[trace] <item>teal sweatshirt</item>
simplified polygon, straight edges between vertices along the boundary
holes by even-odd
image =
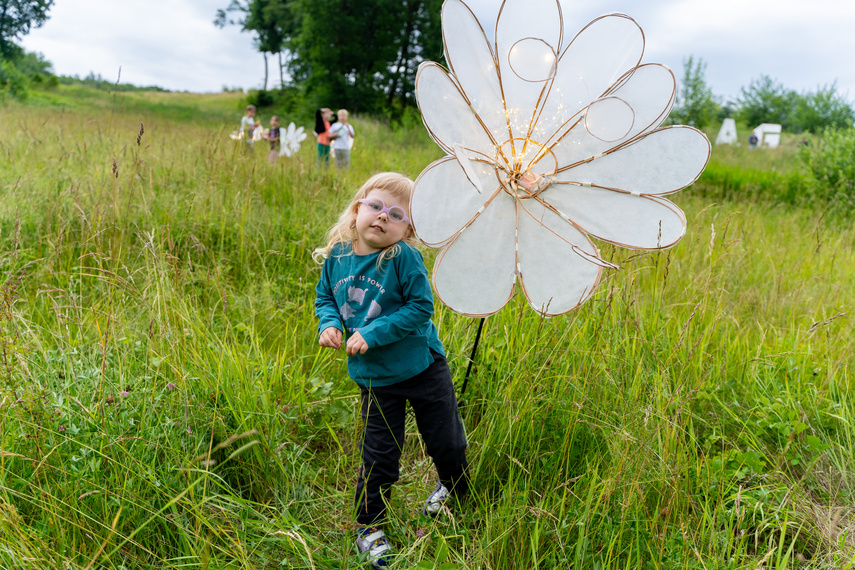
[[[399,242],[400,254],[383,262],[379,270],[376,262],[381,252],[367,255],[352,254],[350,245],[337,244],[323,264],[321,277],[316,289],[315,313],[319,320],[318,334],[332,325],[344,331],[346,338],[358,331],[370,347],[365,353],[348,357],[348,369],[350,377],[362,387],[386,386],[408,379],[425,370],[434,361],[429,349],[444,354],[444,350],[431,319],[433,312],[433,295],[421,252],[405,242]]]

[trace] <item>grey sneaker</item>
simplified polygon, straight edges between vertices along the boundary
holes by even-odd
[[[376,527],[362,528],[357,530],[357,535],[356,546],[361,558],[376,568],[384,568],[389,566],[392,550],[391,544],[386,537],[381,527],[375,526]]]
[[[422,512],[425,516],[434,517],[439,513],[443,505],[448,500],[450,493],[448,489],[440,482],[427,498],[424,506]]]

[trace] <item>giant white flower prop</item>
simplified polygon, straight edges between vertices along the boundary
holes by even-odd
[[[290,157],[298,153],[302,142],[307,136],[302,126],[295,128],[295,123],[291,122],[287,129],[280,130],[280,156],[284,155]]]
[[[677,84],[671,70],[661,64],[640,64],[645,43],[642,29],[627,15],[613,14],[596,19],[566,43],[558,0],[505,0],[500,8],[492,45],[476,17],[463,0],[444,0],[442,26],[447,70],[432,61],[421,64],[416,81],[417,99],[427,130],[447,156],[429,165],[418,177],[411,205],[413,224],[419,238],[429,246],[442,247],[433,270],[434,288],[442,303],[467,316],[485,316],[499,311],[512,296],[517,278],[531,308],[548,317],[572,310],[592,295],[604,267],[616,267],[602,259],[590,236],[625,248],[662,249],[676,244],[686,232],[684,213],[664,196],[694,183],[709,159],[710,145],[704,133],[686,126],[658,128],[673,106]]]

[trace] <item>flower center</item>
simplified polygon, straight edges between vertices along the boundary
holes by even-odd
[[[513,173],[510,184],[517,198],[522,199],[528,199],[534,197],[551,184],[551,178],[542,176],[531,170],[521,173]]]
[[[552,151],[541,143],[529,139],[515,138],[504,143],[498,148],[495,162],[504,191],[516,199],[521,200],[534,198],[551,185],[557,171],[557,159]]]

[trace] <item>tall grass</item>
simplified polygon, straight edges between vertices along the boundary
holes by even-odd
[[[738,145],[717,145],[707,167],[701,176],[694,190],[712,199],[760,202],[812,208],[828,206],[832,216],[842,215],[843,221],[850,219],[855,205],[855,161],[852,151],[855,146],[855,130],[850,129],[829,129],[819,135],[783,135],[780,146],[774,149],[764,147],[750,150]]]
[[[51,104],[0,108],[0,539],[0,568],[354,568],[351,497],[358,457],[357,391],[346,375],[344,354],[318,349],[312,305],[318,272],[309,255],[359,184],[372,173],[390,168],[414,176],[440,153],[421,131],[396,130],[356,117],[357,143],[349,172],[317,168],[312,144],[305,144],[298,157],[269,166],[263,151],[247,156],[227,136],[240,114],[236,97],[180,94],[118,94],[65,111],[62,90]],[[468,431],[473,490],[469,499],[433,522],[417,514],[435,476],[412,425],[387,529],[399,552],[396,568],[547,568],[650,569],[847,568],[855,566],[851,312],[855,295],[853,229],[820,209],[770,206],[759,200],[721,201],[692,189],[674,197],[690,220],[687,237],[669,252],[630,252],[602,244],[602,254],[622,267],[608,275],[591,301],[571,315],[541,320],[518,297],[487,323],[461,411]],[[459,383],[466,368],[477,323],[438,306],[435,318]]]

